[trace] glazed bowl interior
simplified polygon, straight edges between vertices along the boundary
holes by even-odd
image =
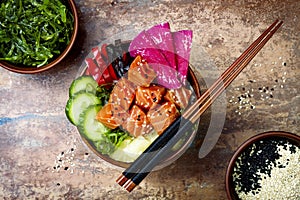
[[[232,157],[229,162],[226,172],[225,184],[227,196],[229,200],[235,200],[240,199],[235,189],[235,185],[233,181],[233,174],[235,165],[237,160],[246,149],[255,143],[260,141],[263,140],[271,140],[275,138],[280,139],[286,139],[291,143],[296,146],[300,147],[300,136],[298,135],[286,132],[272,131],[273,132],[268,132],[262,133],[252,137],[245,142],[237,149]]]
[[[51,62],[40,67],[35,67],[25,66],[20,64],[16,65],[6,61],[1,61],[0,59],[0,66],[10,71],[23,74],[32,74],[44,71],[49,69],[53,67],[63,60],[67,55],[70,51],[75,42],[78,30],[78,16],[76,8],[76,6],[73,0],[67,0],[65,1],[66,3],[65,4],[72,14],[74,19],[73,28],[73,32],[71,36],[69,44],[66,47],[64,51],[53,60]]]

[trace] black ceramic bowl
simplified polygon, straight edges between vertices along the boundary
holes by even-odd
[[[245,142],[236,150],[229,163],[226,173],[226,178],[225,182],[227,195],[228,199],[233,200],[240,199],[238,193],[242,193],[250,190],[249,194],[253,192],[251,195],[262,195],[255,199],[262,199],[265,189],[262,189],[262,187],[266,188],[266,185],[262,185],[263,179],[267,180],[273,176],[273,181],[269,181],[268,185],[273,183],[273,185],[268,192],[269,198],[274,194],[282,189],[289,191],[286,189],[290,189],[288,196],[290,200],[294,194],[295,199],[299,198],[299,190],[292,188],[296,180],[296,187],[300,187],[300,178],[298,173],[299,171],[300,158],[299,154],[300,142],[300,136],[298,135],[286,132],[272,131],[274,132],[267,132],[259,134],[249,139]],[[283,188],[280,186],[286,180],[280,180],[283,174],[276,176],[271,175],[275,169],[280,172],[280,168],[288,168],[287,165],[291,166],[292,160],[286,159],[284,163],[280,163],[276,154],[277,149],[276,145],[282,147],[287,144],[298,150],[298,152],[295,160],[296,164],[294,162],[293,166],[298,166],[298,171],[290,170],[288,174],[288,179],[293,182],[293,184],[287,185]],[[280,195],[282,198],[285,194],[281,193]],[[261,187],[259,192],[258,193],[257,188]],[[276,162],[272,162],[274,158]],[[257,173],[258,169],[261,173]],[[285,157],[283,154],[281,158]],[[269,175],[265,176],[265,174],[271,174]]]
[[[49,63],[39,67],[33,67],[21,65],[16,65],[9,62],[3,61],[0,60],[0,66],[4,68],[13,72],[24,74],[32,74],[44,71],[49,69],[53,67],[63,60],[69,52],[74,44],[77,35],[78,29],[78,16],[75,3],[74,4],[74,0],[66,0],[66,7],[70,10],[72,14],[74,19],[73,28],[73,32],[71,36],[70,41],[69,43],[61,54],[55,57],[56,58]]]

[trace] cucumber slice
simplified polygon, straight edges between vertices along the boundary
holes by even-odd
[[[81,92],[77,93],[72,97],[70,97],[67,103],[65,110],[67,116],[70,122],[77,126],[79,124],[79,120],[80,114],[84,112],[86,108],[87,108],[91,105],[101,104],[101,103],[100,99],[91,93]]]
[[[98,83],[90,76],[85,75],[80,77],[79,77],[73,81],[69,89],[69,96],[71,97],[75,95],[77,93],[82,91],[87,92],[94,94],[96,94]]]
[[[100,122],[96,119],[96,116],[99,111],[101,108],[101,106],[99,105],[91,105],[82,113],[80,114],[78,128],[79,131],[83,136],[92,141],[95,141],[102,140],[103,137],[105,133],[111,131]]]

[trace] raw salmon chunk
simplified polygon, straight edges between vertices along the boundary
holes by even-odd
[[[140,55],[138,55],[131,64],[128,73],[128,80],[132,82],[138,86],[143,86],[148,87],[152,81],[156,78],[156,74],[154,70],[149,66],[147,62],[144,61]]]
[[[109,104],[104,105],[101,110],[97,113],[96,119],[104,125],[109,128],[113,129],[117,128],[120,124],[117,123],[113,118],[113,105],[111,103],[107,103]]]
[[[155,104],[160,103],[163,98],[164,93],[165,95],[166,90],[165,88],[157,85],[152,85],[149,87],[138,87],[136,93],[136,97],[135,104],[142,108],[143,110],[147,111]]]
[[[137,137],[140,135],[143,135],[149,133],[153,128],[150,124],[150,123],[146,115],[143,111],[143,110],[138,107],[137,105],[133,105],[133,106],[130,111],[130,116],[127,120],[125,125],[124,123],[123,129],[124,127],[132,136]]]
[[[167,91],[165,96],[163,97],[168,101],[170,101],[175,104],[178,108],[182,109],[186,108],[189,102],[189,100],[192,94],[191,90],[188,89],[184,87],[180,87],[179,89],[172,89]]]
[[[126,111],[128,111],[134,99],[135,95],[135,90],[136,86],[131,82],[125,78],[123,76],[117,83],[114,87],[111,93],[110,97],[109,102],[115,105],[117,105],[121,107]]]
[[[163,133],[166,128],[171,124],[173,123],[173,122],[180,114],[176,107],[174,103],[168,101],[164,103],[160,105],[161,104],[157,104],[152,107],[147,114],[147,116],[151,124],[159,135]]]

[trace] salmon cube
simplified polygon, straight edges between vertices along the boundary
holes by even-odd
[[[113,129],[117,128],[120,124],[116,122],[113,118],[113,107],[111,103],[107,103],[109,104],[104,105],[101,110],[97,113],[96,119],[104,125],[109,128]]]
[[[134,99],[135,95],[135,91],[136,87],[133,83],[126,79],[127,78],[122,77],[116,84],[113,89],[110,96],[109,102],[117,106],[123,107],[122,108],[126,111],[128,111]]]
[[[140,55],[138,55],[131,64],[129,69],[128,72],[128,80],[129,80],[138,86],[141,86],[148,87],[152,81],[156,78],[156,73],[153,69],[153,68],[149,66],[147,62],[144,61]]]
[[[112,116],[113,114],[112,118],[118,125],[123,127],[123,129],[126,125],[127,121],[130,116],[129,110],[126,110],[120,106],[116,104],[112,104]]]
[[[162,104],[157,104],[155,105],[148,111],[147,116],[149,120],[151,125],[153,126],[155,130],[159,135],[163,133],[166,128],[174,122],[176,118],[180,115],[179,111],[177,109],[175,104],[169,101],[166,102]]]
[[[125,128],[129,133],[131,135],[135,137],[149,133],[153,130],[153,127],[151,126],[149,121],[146,115],[143,111],[143,110],[138,107],[137,105],[133,105],[130,111],[130,116],[126,122],[126,123],[123,128]]]
[[[147,111],[155,104],[161,103],[161,102],[166,91],[167,90],[163,87],[156,85],[152,85],[149,87],[138,87],[137,90],[136,95],[135,104],[142,108],[143,110]]]
[[[192,94],[192,91],[184,87],[181,87],[177,89],[171,89],[167,91],[165,97],[164,95],[165,100],[170,101],[176,105],[179,109],[183,109],[186,108],[189,102],[190,98]]]

